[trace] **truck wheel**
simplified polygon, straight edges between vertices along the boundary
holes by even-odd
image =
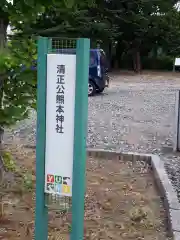
[[[88,84],[88,96],[92,96],[95,95],[96,91],[96,87],[94,83],[90,80]]]

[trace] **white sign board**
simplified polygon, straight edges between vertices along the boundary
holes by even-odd
[[[180,58],[176,58],[175,61],[175,66],[180,66]]]
[[[45,193],[54,194],[62,196],[72,196],[72,183],[73,161],[74,128],[74,119],[75,97],[76,64],[76,55],[58,54],[47,54],[47,85],[46,108],[46,138],[45,161]]]

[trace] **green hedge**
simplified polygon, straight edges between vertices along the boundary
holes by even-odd
[[[153,57],[142,57],[142,68],[145,69],[163,70],[171,70],[173,69],[174,59],[172,57],[166,56],[163,56],[155,58]]]
[[[167,70],[171,71],[173,69],[174,59],[175,58],[167,56],[155,57],[143,57],[142,55],[141,60],[142,67],[143,69],[158,70]],[[132,57],[130,56],[124,56],[123,58],[119,59],[118,64],[120,69],[127,69],[132,70],[133,68],[132,61]]]

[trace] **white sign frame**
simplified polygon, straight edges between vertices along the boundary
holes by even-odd
[[[175,58],[175,62],[174,65],[176,66],[180,66],[180,58]]]
[[[45,161],[45,193],[58,195],[61,196],[72,196],[72,186],[73,164],[73,156],[74,134],[74,120],[75,100],[76,66],[76,55],[72,54],[47,54],[47,79],[46,102],[46,138]],[[61,96],[61,106],[63,106],[64,113],[57,112],[59,104],[59,100],[57,100],[57,91],[59,91],[58,95],[63,95],[64,90],[64,104]],[[64,78],[63,75],[63,71],[58,71],[58,66],[65,66]],[[56,125],[58,122],[58,126],[62,126],[62,129],[56,129]],[[60,122],[58,119],[57,114],[62,117]],[[63,117],[65,121],[62,121]],[[56,86],[60,86],[59,88]],[[62,107],[60,110],[62,111]]]

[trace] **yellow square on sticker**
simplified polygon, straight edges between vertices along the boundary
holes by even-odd
[[[69,194],[71,189],[70,186],[66,185],[62,185],[62,192],[68,194]]]

